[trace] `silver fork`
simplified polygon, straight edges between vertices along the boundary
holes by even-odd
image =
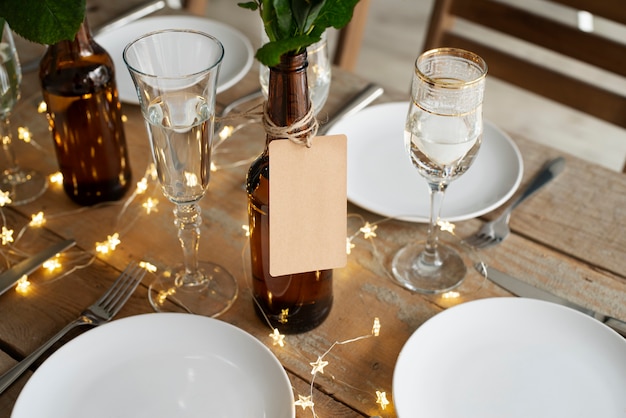
[[[565,163],[564,158],[559,157],[547,162],[519,197],[496,219],[483,225],[481,229],[473,235],[465,239],[464,242],[469,245],[476,248],[486,248],[501,243],[510,233],[509,222],[511,213],[517,206],[544,186],[557,176],[563,170]]]
[[[86,325],[96,326],[109,321],[115,316],[124,305],[141,281],[147,271],[132,261],[109,289],[93,304],[79,315],[79,317],[67,325],[60,331],[45,343],[17,364],[10,369],[0,377],[0,394],[6,389],[20,376],[27,370],[30,365],[55,343],[71,330],[79,326]]]

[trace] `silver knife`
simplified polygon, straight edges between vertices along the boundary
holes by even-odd
[[[364,108],[377,98],[383,94],[384,90],[383,88],[373,83],[370,83],[341,107],[339,111],[335,114],[324,124],[319,127],[317,135],[323,135],[339,120],[347,116],[349,116],[359,111]]]
[[[32,256],[18,263],[4,272],[0,273],[0,296],[14,285],[22,276],[30,274],[47,260],[59,253],[75,245],[75,240],[69,239],[55,244]]]
[[[600,314],[590,309],[585,308],[572,302],[541,289],[535,287],[527,283],[482,263],[478,263],[474,266],[479,272],[498,285],[512,293],[519,296],[547,301],[566,306],[590,316],[598,320],[614,330],[624,337],[626,337],[626,322]]]

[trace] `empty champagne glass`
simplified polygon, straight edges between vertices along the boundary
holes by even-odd
[[[198,261],[198,250],[201,222],[201,213],[198,203],[204,196],[209,183],[215,112],[216,85],[219,69],[224,53],[224,47],[216,38],[201,32],[186,30],[163,30],[147,34],[127,45],[123,52],[123,58],[134,82],[148,131],[158,176],[164,195],[175,204],[175,222],[184,257],[184,264],[159,276],[150,286],[149,296],[151,304],[156,311],[177,310],[214,317],[226,311],[235,300],[238,290],[237,284],[232,275],[218,264]]]
[[[413,164],[428,183],[431,198],[429,230],[426,241],[410,243],[397,253],[392,262],[393,276],[401,285],[411,290],[424,293],[439,293],[451,290],[460,284],[466,273],[465,263],[457,251],[439,242],[438,223],[445,192],[450,182],[459,177],[469,169],[479,150],[483,131],[482,106],[487,65],[482,58],[471,52],[454,48],[441,48],[425,52],[417,58],[412,82],[411,100],[405,125],[405,146]]]
[[[0,41],[0,137],[4,161],[2,171],[0,175],[0,189],[9,193],[11,204],[16,205],[27,203],[34,200],[45,192],[47,185],[46,177],[36,170],[21,168],[18,163],[12,141],[12,132],[10,122],[10,113],[19,99],[19,92],[22,75],[18,56],[9,24],[0,20],[2,35]]]

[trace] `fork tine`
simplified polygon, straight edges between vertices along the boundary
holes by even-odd
[[[113,314],[122,307],[132,294],[145,275],[147,271],[132,261],[113,284],[109,290],[100,299],[97,304],[107,311]]]

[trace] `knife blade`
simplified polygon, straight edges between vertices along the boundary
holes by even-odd
[[[23,260],[0,274],[0,296],[14,285],[22,276],[30,274],[47,260],[59,253],[75,245],[75,240],[70,239],[55,244],[30,257]]]
[[[378,97],[383,94],[384,90],[383,88],[373,83],[370,83],[341,107],[338,112],[332,115],[326,123],[319,126],[317,134],[322,135],[326,134],[331,127],[339,120],[345,117],[353,114],[363,109]]]
[[[526,297],[550,302],[562,305],[573,309],[592,317],[608,326],[624,337],[626,337],[626,322],[601,314],[546,291],[535,287],[523,281],[489,266],[487,266],[483,263],[477,263],[475,266],[476,270],[501,287],[518,296]]]

